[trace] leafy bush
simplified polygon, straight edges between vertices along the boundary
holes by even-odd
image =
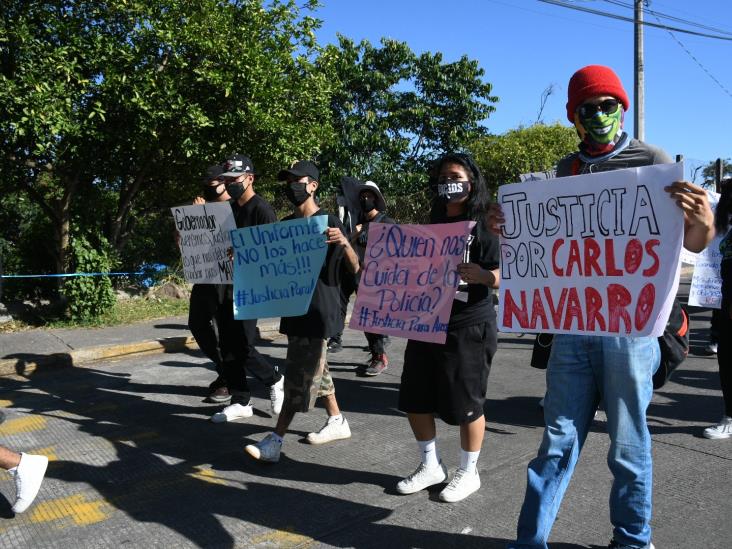
[[[94,319],[111,309],[115,303],[115,296],[110,279],[106,276],[80,276],[68,279],[64,284],[63,292],[67,300],[67,313],[71,319],[81,321]],[[85,236],[74,237],[71,247],[73,265],[76,273],[87,273],[110,272],[114,264],[108,242],[101,236],[97,239],[100,245],[95,248]]]

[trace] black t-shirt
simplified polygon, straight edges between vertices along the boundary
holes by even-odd
[[[242,206],[234,199],[229,201],[237,228],[244,228],[259,225],[273,223],[277,221],[276,215],[271,205],[260,196],[256,194]],[[233,300],[233,285],[221,285],[218,291],[220,300],[225,297],[230,300]]]
[[[256,194],[243,205],[239,205],[237,201],[230,201],[237,228],[243,228],[258,225],[273,223],[278,220],[272,206],[265,200]]]
[[[452,306],[449,323],[449,329],[454,329],[486,322],[495,322],[496,316],[490,288],[483,284],[469,284],[461,283]],[[464,263],[475,263],[487,270],[493,270],[499,267],[500,254],[498,237],[489,230],[482,221],[478,221],[472,230],[463,260]],[[433,218],[431,223],[446,223],[469,220],[466,215],[455,217]]]
[[[288,335],[326,339],[341,333],[344,327],[344,320],[341,314],[340,301],[340,285],[346,268],[344,259],[345,251],[341,246],[329,245],[324,263],[318,278],[309,309],[304,315],[295,317],[281,317],[280,332]],[[345,233],[343,225],[338,218],[322,210],[319,210],[312,215],[326,215],[328,219],[328,227],[339,229]],[[283,221],[295,219],[294,215],[284,217]]]

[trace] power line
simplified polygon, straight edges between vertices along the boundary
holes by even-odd
[[[667,19],[679,23],[715,32],[721,34],[732,36],[732,32],[688,20],[653,10],[645,6],[642,10],[646,13],[652,14],[661,24],[660,18]],[[607,3],[633,10],[634,6],[633,4],[619,0],[603,0]]]
[[[686,47],[678,38],[674,33],[667,29],[668,32],[671,36],[677,43],[696,64],[708,75],[710,79],[716,83],[726,94],[732,98],[732,93],[700,62]],[[649,9],[646,11],[658,19],[658,16],[651,10]]]
[[[576,5],[569,4],[560,0],[537,0],[541,2],[578,11],[580,11],[627,22],[634,22],[634,18],[624,16],[612,13]],[[732,41],[732,36],[723,36],[699,32],[687,29],[673,27],[660,23],[654,23],[647,21],[643,21],[642,25],[663,29],[702,37],[728,41]]]

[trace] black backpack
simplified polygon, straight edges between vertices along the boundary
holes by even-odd
[[[660,365],[653,377],[653,389],[659,389],[668,381],[675,370],[687,357],[689,350],[689,315],[677,299],[674,300],[670,316],[663,334],[658,338],[661,355]]]
[[[689,349],[689,319],[688,314],[677,298],[674,300],[670,316],[663,334],[658,338],[661,356],[660,365],[653,377],[653,389],[659,389],[666,383],[677,368],[687,357]],[[541,333],[536,336],[532,353],[531,366],[540,369],[546,369],[550,355],[553,335]]]

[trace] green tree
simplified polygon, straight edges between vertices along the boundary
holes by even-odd
[[[703,181],[701,185],[714,190],[716,183],[716,161],[712,161],[702,168],[702,173]],[[732,161],[728,158],[726,159],[722,159],[722,179],[728,178],[732,177]]]
[[[513,129],[501,135],[486,136],[475,141],[470,148],[488,183],[495,191],[500,184],[518,182],[520,174],[547,171],[554,168],[558,160],[577,149],[579,140],[575,129],[557,123],[552,125],[537,124],[532,126]]]
[[[380,48],[365,40],[357,44],[345,37],[339,35],[339,44],[326,47],[317,62],[336,84],[331,100],[335,140],[321,152],[320,158],[326,183],[334,185],[343,174],[372,178],[392,192],[404,194],[413,190],[425,180],[426,163],[442,152],[464,149],[467,144],[486,132],[482,123],[495,109],[497,98],[491,95],[491,85],[483,81],[484,72],[476,61],[463,57],[456,62],[445,63],[440,53],[415,54],[405,43],[382,38]]]
[[[73,231],[93,233],[101,228],[115,251],[123,250],[139,220],[166,219],[168,206],[190,200],[204,167],[234,152],[246,152],[256,159],[258,171],[269,173],[294,158],[312,156],[332,139],[329,104],[331,83],[313,61],[319,51],[313,33],[319,22],[301,11],[293,0],[221,2],[217,0],[111,0],[104,2],[65,0],[28,2],[13,0],[5,2],[0,19],[0,181],[3,191],[23,192],[36,203],[53,225],[53,269],[62,273],[70,266],[67,256]],[[161,242],[170,241],[167,231],[161,231]],[[316,6],[310,0],[304,6],[305,13]]]

